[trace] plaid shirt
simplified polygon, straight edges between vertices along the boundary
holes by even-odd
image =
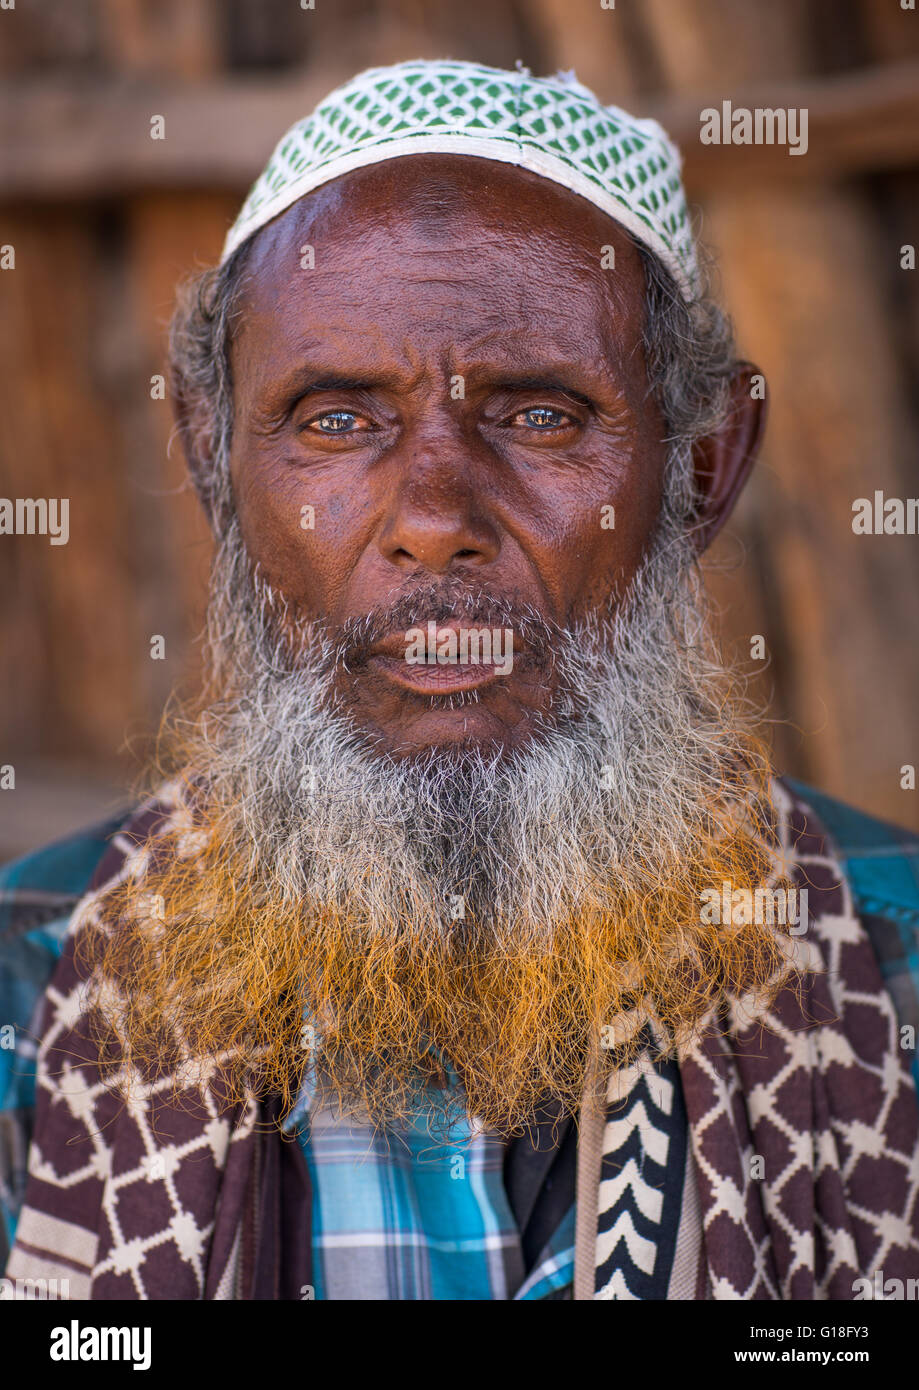
[[[314,1273],[317,1297],[355,1297],[412,1298],[532,1299],[570,1297],[573,1259],[574,1208],[570,1208],[543,1241],[526,1274],[520,1235],[504,1186],[501,1143],[487,1134],[475,1134],[467,1145],[431,1141],[420,1116],[392,1143],[341,1130],[318,1113],[299,1132],[314,1186]],[[0,872],[0,1259],[0,1270],[5,1266],[24,1192],[35,1089],[35,1023],[38,1007],[59,956],[69,919],[123,816],[17,861]],[[902,1025],[919,1032],[919,837],[877,821],[797,783],[790,783],[824,821],[848,879]],[[310,1098],[305,1092],[289,1125],[305,1120]],[[457,1155],[464,1158],[465,1182],[452,1177]],[[919,1087],[919,1064],[914,1054],[913,1069]]]
[[[309,1167],[313,1196],[312,1226],[314,1295],[318,1299],[426,1300],[532,1300],[558,1294],[572,1284],[575,1224],[573,1202],[527,1276],[519,1228],[510,1206],[504,1182],[505,1140],[465,1122],[455,1122],[447,1135],[431,1135],[427,1114],[417,1113],[409,1122],[383,1130],[338,1120],[326,1110],[312,1108],[312,1087],[308,1080],[283,1128],[297,1134]]]

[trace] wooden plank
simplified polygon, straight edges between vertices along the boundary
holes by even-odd
[[[0,651],[3,657],[5,747],[18,757],[82,755],[104,769],[117,763],[126,724],[138,716],[150,716],[137,689],[150,653],[131,601],[136,581],[137,509],[122,461],[131,443],[119,434],[117,371],[130,370],[131,341],[117,335],[118,281],[99,255],[96,220],[74,210],[56,209],[53,215],[15,209],[4,218],[8,237],[16,250],[16,268],[0,276],[0,416],[3,420],[4,495],[69,499],[69,541],[54,547],[44,535],[16,535],[3,538],[4,602],[0,611]]]
[[[914,10],[904,10],[900,3],[878,4],[877,0],[857,0],[858,15],[866,37],[867,57],[895,60],[919,56],[919,14]]]
[[[124,307],[137,355],[137,368],[121,397],[125,435],[134,442],[126,466],[136,486],[147,499],[143,540],[147,557],[137,584],[136,601],[149,631],[166,637],[165,660],[143,663],[151,708],[161,707],[173,687],[194,677],[202,654],[195,640],[203,625],[211,549],[210,531],[187,475],[185,461],[174,426],[171,400],[151,399],[150,376],[165,372],[168,324],[174,307],[176,285],[187,275],[216,260],[235,209],[226,197],[200,194],[155,193],[137,196],[126,207],[125,273],[127,285]]]
[[[729,95],[731,86],[749,86],[767,74],[770,84],[809,80],[815,69],[808,53],[807,36],[813,20],[812,9],[798,0],[771,0],[765,5],[759,0],[658,0],[645,0],[635,10],[659,65],[659,87],[674,92],[693,93],[723,85],[722,95]]]
[[[0,95],[0,126],[6,134],[0,150],[0,199],[114,196],[147,190],[188,188],[243,192],[258,173],[283,130],[351,74],[350,66],[276,81],[238,79],[183,85],[156,82],[64,83],[57,80],[21,79],[6,83]],[[739,190],[765,181],[810,180],[919,164],[919,62],[912,60],[828,78],[778,84],[732,85],[727,78],[714,89],[647,102],[639,114],[657,116],[684,150],[686,181],[693,193],[732,185]],[[782,146],[701,145],[700,112],[726,98],[736,107],[807,107],[809,116],[807,155],[794,157]],[[165,116],[166,139],[150,139],[150,117]]]
[[[199,79],[218,71],[220,52],[217,0],[158,0],[154,6],[146,0],[101,0],[101,32],[106,55],[120,71],[153,76],[173,75],[191,79]]]
[[[770,417],[764,452],[732,524],[747,553],[734,575],[716,574],[709,586],[723,603],[722,633],[741,650],[757,632],[766,637],[771,663],[758,684],[764,693],[772,684],[777,766],[891,820],[919,826],[919,798],[899,788],[899,767],[916,759],[915,685],[919,677],[919,557],[912,537],[854,535],[851,503],[880,489],[888,496],[916,495],[909,404],[893,334],[890,293],[896,239],[861,187],[831,182],[845,175],[908,166],[918,87],[912,61],[878,67],[895,49],[866,48],[866,34],[850,7],[839,7],[830,36],[820,32],[807,8],[785,0],[764,7],[746,0],[681,0],[677,15],[667,0],[650,0],[640,10],[671,95],[658,113],[682,144],[688,190],[702,202],[704,237],[717,249],[724,297],[737,323],[740,347],[763,368],[770,386]],[[700,146],[699,111],[726,98],[736,106],[808,107],[809,153],[792,157],[782,147]],[[816,82],[803,76],[847,59],[867,66]],[[904,27],[890,19],[885,34]]]
[[[684,97],[670,109],[662,105],[657,113],[684,153],[684,177],[691,190],[734,188],[737,192],[764,183],[809,183],[919,164],[919,64],[912,61],[799,84],[759,84],[733,91],[726,81],[716,93],[693,101]],[[730,99],[733,107],[808,109],[808,148],[805,155],[791,155],[786,147],[777,145],[702,145],[699,139],[701,110],[713,106],[719,110],[723,99]]]
[[[597,92],[601,99],[628,108],[648,76],[647,54],[640,52],[634,42],[636,24],[633,12],[628,6],[605,10],[598,3],[581,8],[576,23],[572,23],[570,0],[531,0],[528,9],[533,24],[553,58],[554,65],[563,70],[574,69],[580,81]]]
[[[772,713],[792,719],[805,735],[795,770],[832,792],[898,822],[919,826],[919,800],[899,787],[899,767],[917,760],[915,695],[919,674],[919,558],[915,537],[853,534],[852,503],[881,489],[888,498],[915,495],[910,416],[891,340],[876,231],[868,203],[854,190],[790,189],[708,200],[706,211],[708,231],[720,249],[726,298],[735,316],[742,345],[763,369],[771,388],[771,410],[763,457],[751,483],[752,526],[761,560],[757,577],[775,617],[768,640],[778,648],[781,689]]]
[[[4,198],[76,198],[120,196],[143,190],[184,188],[244,191],[263,165],[284,129],[309,110],[350,72],[326,73],[281,83],[247,79],[189,85],[140,81],[91,84],[36,80],[7,82],[0,93],[0,127],[5,131],[0,153],[0,195]],[[165,117],[165,140],[151,139],[151,119],[155,114]]]

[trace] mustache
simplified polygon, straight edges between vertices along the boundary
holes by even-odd
[[[332,638],[334,663],[352,671],[366,664],[377,645],[389,637],[432,622],[439,624],[457,620],[470,627],[511,630],[514,635],[515,665],[519,667],[551,668],[568,636],[564,628],[541,614],[532,605],[463,584],[430,584],[416,586],[361,616],[348,619],[338,626]]]

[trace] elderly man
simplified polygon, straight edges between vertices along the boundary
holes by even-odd
[[[75,1299],[850,1299],[870,1281],[919,1277],[919,1113],[913,1079],[919,843],[771,773],[734,674],[723,667],[709,633],[696,560],[729,514],[758,449],[765,406],[698,269],[674,148],[656,124],[603,105],[569,74],[545,80],[458,62],[411,62],[359,75],[284,136],[228,237],[222,261],[185,293],[172,328],[172,374],[181,440],[217,541],[209,613],[209,680],[200,702],[169,717],[151,794],[125,824],[101,828],[8,869],[4,881],[3,1018],[16,1024],[4,1094],[7,1277],[67,1279]]]

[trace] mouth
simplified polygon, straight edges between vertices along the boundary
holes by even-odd
[[[457,651],[452,654],[439,653],[433,640],[424,657],[410,655],[405,632],[391,634],[375,645],[368,657],[368,665],[397,686],[415,693],[433,695],[446,695],[483,688],[508,675],[512,665],[503,660],[499,663],[489,659],[488,654],[478,651],[464,657],[459,655],[458,639],[463,629],[456,621],[435,625],[429,624],[432,640],[435,635],[437,644],[452,640]]]
[[[476,689],[490,684],[499,679],[503,673],[498,671],[493,663],[426,665],[410,665],[401,657],[379,654],[370,657],[369,665],[395,684],[412,692],[426,694],[447,694]]]

